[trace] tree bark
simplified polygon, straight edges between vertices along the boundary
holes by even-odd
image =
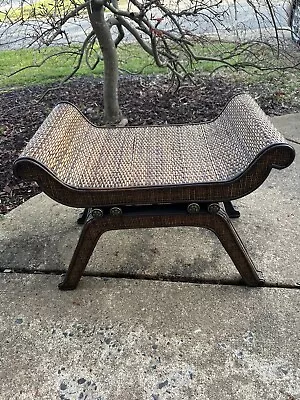
[[[104,103],[104,123],[114,125],[119,123],[122,119],[122,114],[120,110],[118,96],[118,81],[119,77],[118,66],[118,59],[115,44],[111,34],[110,28],[105,20],[104,11],[104,5],[98,3],[94,0],[92,0],[88,7],[88,13],[90,21],[100,46],[102,52],[104,65],[104,91],[103,95]]]

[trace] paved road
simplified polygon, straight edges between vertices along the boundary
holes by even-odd
[[[243,38],[247,36],[258,36],[261,27],[263,27],[263,31],[265,35],[274,35],[274,31],[272,28],[272,22],[266,6],[261,6],[259,10],[261,16],[255,15],[251,7],[247,2],[243,1],[235,6],[232,2],[220,9],[220,11],[228,10],[219,21],[214,19],[213,23],[209,20],[208,16],[196,17],[181,21],[181,25],[185,28],[192,31],[197,34],[211,34],[216,32],[216,26],[223,37],[236,38]],[[21,48],[30,46],[32,43],[32,38],[40,29],[36,21],[31,21],[24,25],[16,25],[13,27],[3,24],[0,27],[0,50]],[[82,42],[90,30],[90,25],[87,19],[75,19],[64,26],[64,29],[70,39],[74,42]],[[276,19],[278,26],[287,28],[287,17],[284,5],[284,1],[278,1],[273,4],[276,14]],[[64,37],[59,37],[55,44],[61,44],[65,42]],[[169,29],[170,27],[162,22],[159,27],[162,29]],[[126,40],[129,41],[133,40],[130,34],[126,34]]]

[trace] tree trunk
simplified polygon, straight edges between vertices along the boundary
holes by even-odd
[[[104,11],[104,6],[100,4],[97,4],[95,0],[92,0],[88,7],[88,13],[90,21],[100,46],[102,52],[104,65],[104,91],[103,95],[104,101],[104,123],[114,125],[120,122],[122,118],[122,114],[120,110],[118,98],[118,80],[119,76],[118,67],[118,59],[115,44],[111,34],[109,26],[105,20]]]

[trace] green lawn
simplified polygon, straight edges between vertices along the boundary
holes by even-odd
[[[43,18],[47,15],[53,15],[62,16],[68,13],[74,8],[74,4],[78,6],[79,5],[84,3],[84,0],[37,0],[33,5],[29,5],[25,2],[22,7],[19,6],[11,9],[7,12],[3,11],[0,11],[0,21],[16,21],[21,19],[23,20],[27,20],[31,18],[37,18],[35,19]],[[120,0],[119,5],[120,9],[126,9],[128,2],[127,0]]]
[[[65,47],[48,47],[40,50],[26,49],[1,51],[0,64],[0,89],[9,86],[19,86],[45,83],[62,80],[72,72],[78,59],[78,54],[76,54],[80,47],[72,46],[71,48]],[[137,74],[148,74],[167,73],[166,69],[157,67],[151,57],[137,44],[125,44],[118,47],[119,61],[119,66],[121,71]],[[101,76],[103,69],[101,61],[92,72],[84,60],[76,74],[77,76],[88,75],[94,75]],[[202,72],[211,72],[219,65],[209,61],[196,63],[190,69],[190,71],[198,70]],[[204,56],[212,51],[216,52],[218,49],[207,47],[201,49]],[[233,46],[229,44],[228,47]]]
[[[0,64],[0,92],[9,90],[13,88],[45,83],[62,81],[65,78],[72,72],[78,56],[74,53],[79,49],[74,46],[72,48],[62,47],[63,48],[53,47],[44,48],[40,51],[28,49],[1,51]],[[277,91],[283,99],[293,99],[293,102],[300,104],[300,73],[289,71],[285,73],[273,72],[266,74],[259,74],[258,71],[249,70],[250,74],[244,73],[237,73],[227,70],[227,72],[222,72],[222,76],[226,75],[226,79],[233,79],[237,81],[251,85],[264,84],[271,90]],[[149,56],[136,44],[127,44],[119,47],[119,62],[120,70],[124,72],[135,73],[150,74],[167,73],[167,70],[159,68],[153,63],[153,59]],[[103,68],[101,61],[92,72],[84,61],[75,76],[102,76]],[[209,61],[196,63],[191,69],[192,72],[198,72],[202,74],[209,74],[219,65]],[[207,46],[202,48],[202,55],[208,55],[218,52],[218,46]],[[228,44],[228,53],[232,50],[232,44]],[[14,73],[23,68],[22,72]],[[28,65],[33,65],[29,68],[25,68]],[[235,57],[235,61],[238,61],[238,57]],[[47,57],[47,61],[42,63]]]
[[[56,56],[54,55],[60,51],[65,51],[68,49],[60,48],[49,48],[42,49],[41,51],[25,49],[2,51],[0,59],[0,88],[8,86],[19,86],[46,83],[56,81],[62,79],[71,73],[75,64],[76,58],[75,54],[65,52]],[[82,66],[77,73],[79,75],[86,75],[91,73],[89,69],[86,65],[82,65]],[[32,66],[15,74],[15,72],[30,65]],[[49,58],[39,68],[39,66],[47,56]]]
[[[62,47],[51,47],[45,48],[39,51],[37,50],[26,49],[2,51],[0,59],[0,88],[11,86],[20,86],[45,83],[62,80],[69,75],[77,64],[78,56],[76,53],[77,48],[74,45],[72,48]],[[133,45],[129,46],[121,46],[119,50],[120,65],[120,69],[132,73],[137,73],[141,72],[149,74],[153,73],[164,72],[159,68],[153,65],[153,61],[139,47]],[[101,61],[92,72],[84,60],[76,74],[77,76],[88,75],[93,75],[102,76],[103,68]],[[28,66],[32,67],[26,68]]]

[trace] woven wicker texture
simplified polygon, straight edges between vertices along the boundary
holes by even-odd
[[[47,167],[62,183],[78,188],[117,188],[172,185],[227,181],[243,172],[261,151],[274,143],[286,143],[257,104],[250,96],[243,94],[235,97],[230,101],[220,116],[212,122],[203,124],[113,128],[97,127],[89,123],[75,107],[66,103],[59,104],[50,114],[26,147],[20,157],[28,157],[37,161]]]

